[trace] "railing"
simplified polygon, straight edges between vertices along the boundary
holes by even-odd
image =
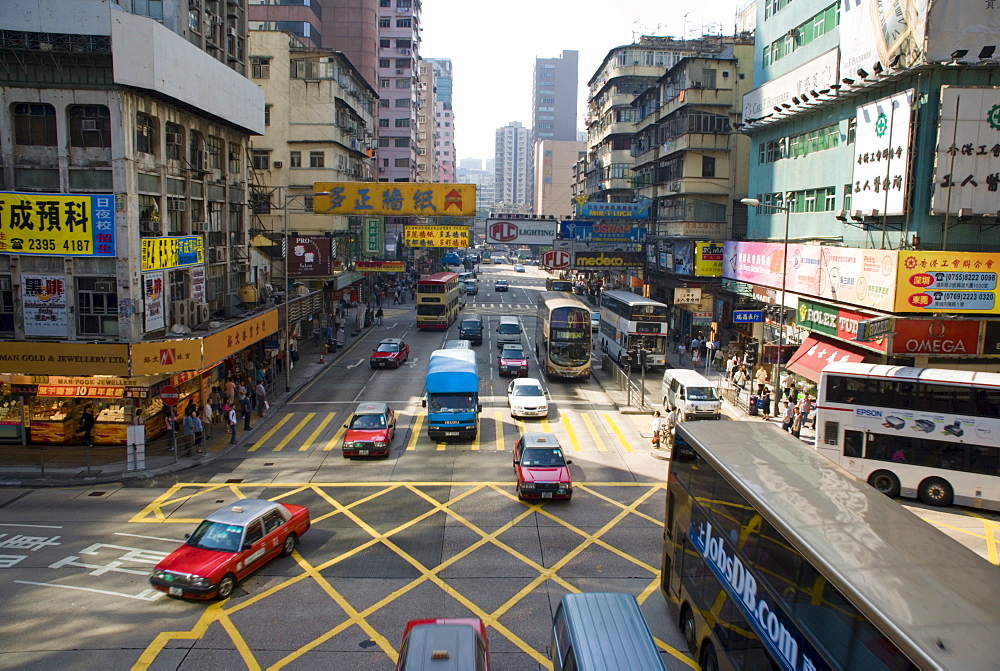
[[[652,410],[652,405],[647,402],[644,388],[639,379],[634,379],[632,371],[619,367],[606,352],[602,355],[601,370],[621,389],[627,392],[627,405],[644,409]]]

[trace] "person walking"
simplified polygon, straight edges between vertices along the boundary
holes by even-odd
[[[741,364],[736,370],[733,376],[733,382],[737,390],[736,396],[738,401],[740,395],[748,382],[746,368]]]
[[[653,415],[651,428],[652,430],[652,443],[654,448],[659,447],[660,445],[660,432],[662,425],[662,420],[660,411],[655,411]]]
[[[266,390],[262,380],[258,382],[254,390],[256,401],[256,406],[258,417],[263,417],[267,402],[266,399]]]
[[[93,445],[92,431],[96,422],[92,405],[87,404],[84,408],[80,421],[79,430],[82,434],[83,444],[89,446]]]
[[[383,318],[384,314],[381,306],[377,308],[375,315],[376,323],[381,326],[383,322]]]
[[[250,422],[252,414],[252,403],[249,397],[245,394],[240,394],[240,407],[244,422],[244,430],[248,432],[251,428]]]
[[[791,432],[794,437],[799,438],[803,422],[804,422],[803,414],[796,407],[794,410],[794,414],[791,426]]]
[[[196,454],[204,454],[203,441],[204,443],[204,424],[201,418],[197,412],[191,414],[193,420],[194,428],[194,441]]]
[[[814,404],[812,400],[808,395],[804,394],[798,405],[798,408],[802,417],[802,425],[804,426],[809,419],[813,409],[814,409]],[[815,425],[815,421],[813,419],[813,426]]]
[[[165,415],[165,424],[167,440],[167,449],[172,451],[175,447],[176,419],[173,413],[173,408],[167,407]]]
[[[736,364],[734,358],[727,358],[726,363],[726,379],[730,381],[732,380],[733,373]]]
[[[796,407],[786,400],[784,403],[784,407],[782,421],[782,429],[787,432],[791,430],[793,420],[797,411]]]
[[[202,421],[203,429],[206,438],[211,439],[214,437],[213,423],[216,415],[211,405],[207,404],[203,406],[203,412]]]
[[[235,402],[235,394],[236,386],[234,378],[230,377],[226,382],[224,386],[226,396],[228,401],[228,405],[232,406]]]
[[[682,366],[684,365],[684,358],[686,347],[682,341],[677,346],[678,357],[679,365]]]
[[[393,305],[399,304],[399,300],[400,294],[399,289],[395,289],[393,295]]]
[[[757,370],[754,377],[757,383],[757,395],[762,396],[766,387],[766,384],[768,380],[768,375],[766,369],[761,365]]]
[[[787,370],[785,375],[781,380],[782,393],[784,398],[789,401],[793,401],[794,399],[795,381],[794,376],[789,372]]]
[[[700,348],[696,348],[692,347],[691,354],[691,361],[692,367],[697,368],[700,366],[702,360]]]
[[[235,406],[227,404],[223,407],[225,407],[226,416],[231,436],[230,444],[236,444],[237,442],[236,438],[238,421]]]
[[[757,404],[758,408],[761,412],[764,421],[769,421],[771,418],[771,390],[765,386]]]
[[[213,387],[209,399],[208,407],[211,412],[211,416],[208,417],[209,423],[214,423],[222,418],[221,395],[218,387]]]

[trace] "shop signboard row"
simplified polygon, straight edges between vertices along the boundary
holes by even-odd
[[[651,199],[645,199],[639,203],[617,203],[585,202],[581,204],[581,216],[586,218],[601,219],[648,219]]]
[[[424,183],[322,182],[315,182],[314,214],[327,214],[399,216],[474,216],[476,212],[476,186],[472,184]]]
[[[638,244],[645,240],[648,230],[645,226],[638,226],[628,222],[614,221],[605,222],[599,221],[568,220],[560,222],[559,229],[560,236],[564,239],[570,239],[583,242],[624,242]]]
[[[405,271],[405,262],[401,261],[357,261],[355,264],[355,270],[367,273],[396,273]]]
[[[79,195],[0,192],[0,253],[21,255],[114,257],[116,253],[115,228],[115,197],[111,195]]]
[[[718,277],[722,275],[724,248],[722,242],[696,241],[683,240],[679,241],[658,240],[646,242],[646,253],[650,267],[675,274],[700,277]]]
[[[404,243],[407,247],[416,248],[426,247],[441,248],[467,248],[469,244],[469,230],[467,226],[445,225],[405,225],[404,230]]]

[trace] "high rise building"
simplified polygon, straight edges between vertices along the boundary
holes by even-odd
[[[435,72],[434,110],[435,126],[435,154],[438,168],[436,181],[444,183],[454,182],[456,174],[455,129],[455,122],[452,101],[453,78],[452,73],[452,62],[448,59],[428,59]]]
[[[526,209],[529,213],[533,210],[531,177],[533,160],[531,131],[519,122],[514,121],[503,127],[496,129],[495,154],[495,199],[493,207],[509,212]]]
[[[578,161],[586,156],[586,141],[563,141],[538,139],[534,145],[534,186],[535,214],[541,216],[552,216],[561,218],[574,215],[573,190],[573,168]]]
[[[378,26],[379,34],[378,90],[381,96],[378,125],[379,146],[377,154],[377,178],[383,182],[417,182],[417,128],[420,25],[421,3],[417,0],[379,0]]]
[[[435,105],[435,92],[437,84],[437,71],[427,59],[423,59],[420,64],[418,82],[417,147],[417,181],[424,182],[435,182],[438,171],[438,155],[435,150],[437,142],[436,121],[434,113]],[[389,138],[385,139],[387,147]]]
[[[532,123],[535,140],[560,140],[573,141],[577,140],[578,52],[574,50],[564,50],[558,58],[535,58],[532,98]]]

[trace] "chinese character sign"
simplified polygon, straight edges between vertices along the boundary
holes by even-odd
[[[907,188],[907,171],[912,97],[913,89],[857,107],[857,131],[854,156],[851,208],[865,213],[876,209],[880,214],[900,215],[905,213],[905,195]]]
[[[145,332],[161,329],[165,328],[164,293],[164,273],[160,272],[142,273],[144,304]]]
[[[204,250],[202,236],[170,236],[168,237],[142,238],[142,268],[143,272],[192,266],[204,263]]]
[[[115,257],[115,241],[114,197],[110,195],[73,195],[0,192],[0,253],[28,255],[92,256]]]
[[[332,274],[332,239],[324,236],[310,236],[308,237],[289,237],[287,242],[291,253],[287,256],[288,268],[288,276],[293,277],[325,277]]]
[[[316,194],[314,201],[314,212],[318,214],[374,215],[391,216],[474,216],[476,209],[476,186],[469,184],[425,183],[328,182],[315,182],[314,187]]]
[[[716,277],[722,276],[723,246],[721,242],[696,242],[694,253],[694,273],[697,276]]]
[[[454,248],[465,248],[469,246],[469,235],[468,228],[463,226],[438,226],[429,225],[425,226],[404,226],[404,244],[408,247],[431,247]]]
[[[23,307],[25,336],[38,336],[68,338],[67,300],[65,282],[65,278],[60,276],[21,275],[21,294]]]
[[[970,209],[973,215],[995,215],[1000,208],[1000,105],[1000,88],[963,88],[942,86],[935,182],[931,207],[932,214],[958,214],[961,209]]]
[[[384,245],[384,229],[382,217],[373,217],[365,220],[364,227],[364,242],[363,244],[364,254],[368,256],[379,256],[383,253]]]
[[[901,312],[937,312],[978,313],[995,312],[997,305],[997,274],[1000,269],[1000,254],[993,253],[931,252],[900,252],[900,262],[894,311]]]

